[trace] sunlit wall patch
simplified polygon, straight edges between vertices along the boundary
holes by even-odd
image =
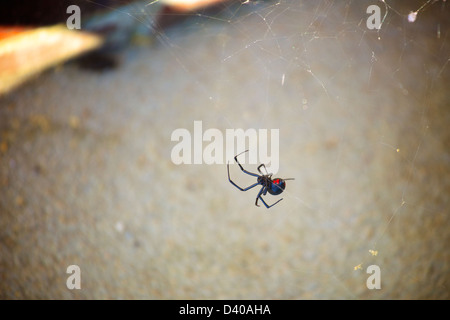
[[[193,135],[188,129],[182,128],[178,128],[173,131],[171,135],[171,141],[179,142],[173,146],[171,153],[171,159],[173,163],[177,165],[184,164],[224,164],[228,162],[233,162],[234,155],[248,149],[248,164],[252,164],[265,163],[269,171],[274,174],[278,173],[279,165],[279,129],[259,129],[249,128],[245,130],[241,128],[233,129],[226,129],[225,134],[220,130],[216,128],[209,128],[203,132],[203,125],[202,121],[194,121],[193,128]],[[247,163],[244,158],[242,163]],[[270,144],[269,141],[269,131],[270,133]],[[270,146],[270,155],[268,152]],[[204,146],[204,142],[208,143]]]

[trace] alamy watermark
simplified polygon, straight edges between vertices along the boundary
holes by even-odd
[[[66,21],[66,25],[69,30],[77,29],[77,30],[81,29],[81,11],[79,6],[75,5],[71,5],[67,7],[66,12],[67,14],[71,14]]]
[[[66,270],[66,273],[71,275],[67,278],[66,283],[66,287],[71,290],[76,289],[81,289],[81,270],[79,266],[77,265],[69,265]]]
[[[378,31],[381,27],[381,23],[382,25],[381,18],[381,10],[379,6],[375,5],[371,5],[367,7],[366,12],[366,13],[371,15],[366,19],[366,25],[369,30],[377,29]]]
[[[194,121],[192,134],[187,128],[179,128],[174,130],[171,135],[171,141],[179,142],[172,147],[171,155],[171,159],[173,163],[177,165],[184,164],[224,164],[228,162],[234,162],[233,158],[237,154],[245,150],[249,150],[248,155],[248,163],[252,164],[265,163],[267,168],[271,173],[276,174],[279,168],[279,129],[255,129],[251,128],[247,129],[226,129],[224,134],[221,130],[214,128],[209,128],[203,132],[203,125],[202,121]],[[203,142],[208,142],[205,146]],[[244,158],[242,163],[246,163]],[[270,134],[270,144],[269,141],[269,132]]]
[[[377,265],[370,265],[369,267],[368,265],[366,272],[367,274],[371,274],[368,278],[366,282],[366,285],[369,290],[377,289],[381,289],[381,270],[379,266]]]

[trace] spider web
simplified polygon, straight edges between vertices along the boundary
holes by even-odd
[[[290,254],[284,256],[271,244],[264,243],[260,246],[270,246],[271,256],[258,258],[255,268],[268,273],[279,285],[274,285],[284,298],[427,297],[444,297],[448,295],[447,279],[442,273],[440,278],[432,270],[438,265],[448,269],[448,253],[443,245],[448,237],[448,231],[437,236],[438,221],[447,221],[445,210],[448,198],[444,190],[449,180],[431,187],[442,195],[428,200],[429,189],[423,185],[430,173],[429,161],[440,153],[449,154],[446,150],[430,143],[439,137],[440,121],[434,118],[436,109],[448,103],[445,84],[448,79],[449,46],[448,39],[448,7],[445,1],[419,1],[407,3],[379,1],[274,1],[258,2],[247,1],[239,3],[226,2],[215,12],[195,12],[187,24],[172,34],[159,32],[160,38],[196,86],[200,95],[211,101],[202,106],[209,111],[198,117],[214,128],[281,128],[280,174],[296,177],[296,181],[288,183],[284,203],[270,212],[270,227],[264,225],[266,235]],[[193,41],[206,42],[204,50],[211,50],[213,58],[205,65],[203,59],[198,59],[194,48],[179,38],[177,32],[191,32]],[[363,271],[372,263],[381,267],[384,290],[368,290],[365,281],[370,275]],[[381,8],[381,27],[375,30],[368,29],[366,8],[373,3]],[[214,79],[213,85],[199,80],[205,74]],[[441,158],[443,173],[448,170],[448,160]],[[252,197],[248,194],[238,195],[251,204]],[[252,292],[253,297],[273,297],[262,293]],[[229,207],[230,211],[249,209],[243,204],[237,208]],[[433,248],[433,253],[425,253],[426,247]],[[234,171],[233,176],[239,179],[240,171]],[[260,216],[252,216],[250,224]],[[409,22],[414,15],[418,21]],[[259,209],[257,215],[267,214]]]
[[[105,74],[100,81],[82,78],[103,93],[100,98],[76,84],[71,85],[72,95],[86,96],[80,105],[58,93],[52,98],[74,113],[81,114],[83,108],[92,108],[95,117],[111,118],[109,125],[102,127],[102,121],[87,121],[85,125],[94,133],[120,137],[120,148],[107,147],[108,154],[94,154],[105,167],[91,172],[103,178],[102,192],[88,201],[62,199],[77,187],[55,196],[57,203],[68,201],[67,212],[73,207],[102,231],[84,241],[74,236],[82,250],[56,254],[62,265],[73,264],[73,256],[78,257],[87,288],[80,293],[85,297],[254,299],[357,298],[431,298],[448,299],[449,241],[448,193],[449,189],[449,130],[448,95],[450,60],[449,8],[447,1],[306,1],[298,0],[250,1],[222,1],[213,8],[205,8],[190,12],[162,11],[161,1],[134,2],[125,7],[111,10],[120,16],[131,18],[138,38],[143,35],[152,39],[150,46],[132,46],[125,51],[122,67],[111,75]],[[173,144],[169,137],[176,128],[186,128],[193,133],[193,122],[202,120],[203,129],[280,129],[280,168],[276,176],[296,179],[288,182],[282,201],[270,209],[253,206],[258,188],[241,193],[227,181],[225,164],[175,165],[169,160]],[[80,155],[75,162],[74,183],[94,189],[97,184],[77,174],[82,171],[89,171],[94,160],[84,161]],[[370,290],[366,284],[369,265],[378,265],[381,271],[381,289]],[[381,28],[370,30],[366,24],[369,15],[365,9],[374,4],[380,8]],[[231,177],[240,186],[250,186],[255,180],[243,174],[236,165],[230,164]],[[36,100],[31,93],[17,108],[22,111]],[[52,110],[54,119],[66,119],[66,111]],[[174,19],[185,19],[172,26],[162,28],[164,22]],[[103,254],[99,263],[90,262],[100,248]],[[58,84],[65,73],[47,76]],[[257,165],[242,161],[247,170],[255,172]],[[96,143],[90,141],[80,154],[88,153]],[[280,198],[267,195],[264,199],[270,205]],[[58,289],[50,289],[48,295],[59,296]],[[69,70],[67,80],[79,71]],[[101,2],[86,1],[107,8]]]

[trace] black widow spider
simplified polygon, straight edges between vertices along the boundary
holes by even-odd
[[[259,207],[258,202],[259,198],[268,209],[284,199],[282,198],[280,199],[270,206],[266,203],[262,197],[262,195],[266,195],[268,191],[271,195],[277,195],[281,194],[284,190],[286,186],[285,180],[294,180],[294,178],[290,178],[284,179],[278,178],[272,179],[272,173],[268,173],[266,168],[264,164],[259,165],[257,169],[260,175],[248,171],[244,169],[237,159],[238,156],[248,151],[247,149],[234,157],[235,161],[239,166],[242,171],[247,174],[252,176],[257,177],[257,182],[253,184],[246,188],[242,188],[232,181],[230,177],[229,170],[229,163],[227,163],[228,178],[230,183],[234,185],[237,188],[242,191],[246,191],[260,184],[262,187],[257,195],[255,205]],[[263,174],[263,172],[259,169],[263,166],[267,174]]]

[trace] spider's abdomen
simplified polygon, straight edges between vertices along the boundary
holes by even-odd
[[[277,179],[273,179],[270,188],[268,188],[268,192],[273,195],[278,195],[282,193],[284,191],[286,184],[284,180],[279,178],[275,178]]]

